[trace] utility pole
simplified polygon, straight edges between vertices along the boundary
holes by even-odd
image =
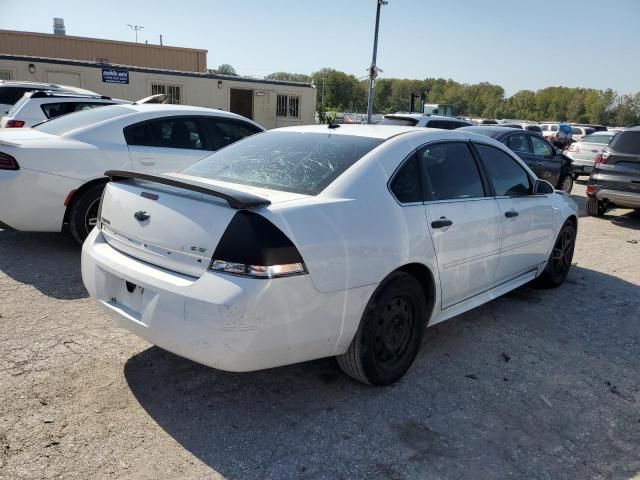
[[[373,91],[375,78],[377,77],[379,70],[376,65],[377,55],[378,37],[380,14],[381,7],[389,2],[383,0],[376,0],[377,6],[374,39],[372,62],[369,71],[368,105],[367,106],[367,124],[372,124],[373,104]]]
[[[325,84],[325,77],[323,77],[322,80],[322,86],[321,103],[322,107],[324,107],[324,102]]]
[[[143,26],[127,24],[135,33],[135,42],[138,43],[138,31],[144,28]]]

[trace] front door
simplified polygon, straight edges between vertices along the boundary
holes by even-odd
[[[544,140],[535,135],[530,135],[533,153],[533,159],[535,163],[541,170],[541,175],[534,169],[538,177],[549,182],[555,187],[559,186],[562,167],[562,160],[559,155],[556,155],[554,147]]]
[[[238,89],[230,88],[230,111],[250,119],[253,119],[253,90]]]
[[[533,195],[533,181],[524,168],[513,158],[505,152],[492,146],[476,143],[476,148],[480,155],[495,194],[495,199],[499,207],[502,224],[502,246],[495,281],[499,283],[508,281],[537,268],[547,259],[555,239],[553,225],[554,212],[550,202],[544,195]]]
[[[426,219],[436,253],[442,293],[441,308],[446,308],[463,301],[492,287],[499,258],[502,230],[500,211],[496,201],[490,196],[468,144],[464,142],[448,142],[427,145],[418,150],[418,156],[424,172],[426,201],[425,208]]]

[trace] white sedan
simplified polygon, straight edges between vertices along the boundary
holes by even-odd
[[[406,372],[418,352],[425,327],[446,320],[531,281],[550,287],[561,285],[570,270],[577,229],[577,207],[572,199],[538,178],[504,145],[487,137],[467,132],[387,126],[334,126],[288,127],[244,139],[175,174],[150,176],[112,170],[102,203],[98,226],[82,246],[82,278],[91,296],[127,329],[158,346],[211,367],[233,371],[250,371],[335,355],[341,368],[356,380],[375,385],[391,384]]]
[[[110,168],[152,174],[176,171],[186,167],[228,144],[263,130],[261,126],[241,116],[218,110],[188,106],[153,104],[131,104],[103,107],[58,117],[33,128],[0,130],[0,225],[22,231],[59,232],[66,226],[78,241],[83,241],[95,224],[100,197],[107,181],[104,172]]]

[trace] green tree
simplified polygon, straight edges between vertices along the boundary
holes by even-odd
[[[295,82],[308,83],[312,80],[311,76],[304,74],[299,73],[279,72],[275,72],[265,76],[266,79]]]
[[[235,69],[232,65],[228,64],[221,64],[217,69],[215,69],[216,73],[227,75],[238,76],[238,75]]]

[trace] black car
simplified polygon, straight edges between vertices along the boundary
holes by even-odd
[[[557,188],[570,193],[573,187],[572,164],[571,159],[563,155],[561,151],[557,149],[537,133],[519,129],[500,126],[472,126],[459,129],[488,136],[504,144],[519,156],[539,178],[547,181]]]
[[[596,156],[594,167],[587,186],[587,211],[590,216],[601,216],[610,208],[617,206],[625,208],[640,209],[640,127],[634,127],[623,130],[614,136],[610,143],[601,153]]]

